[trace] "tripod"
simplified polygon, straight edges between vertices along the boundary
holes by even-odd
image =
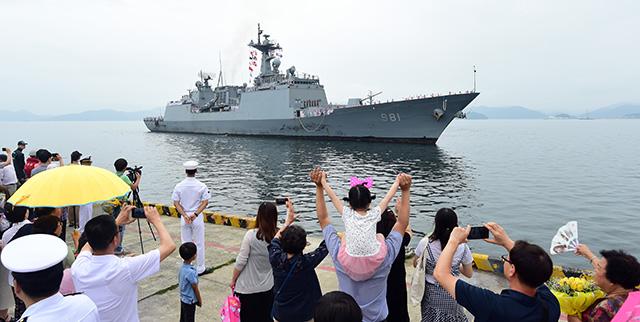
[[[137,208],[133,210],[135,211],[144,211],[144,206],[139,196],[138,188],[134,190],[132,190],[133,205]],[[144,254],[145,253],[143,243],[141,231],[140,218],[136,218],[137,223],[138,227],[139,240],[142,254]],[[154,240],[155,241],[157,241],[156,237],[153,231],[151,224],[147,221],[148,226]]]

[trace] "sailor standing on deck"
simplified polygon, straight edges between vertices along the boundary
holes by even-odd
[[[97,307],[90,298],[83,294],[66,296],[61,295],[59,290],[63,275],[63,260],[67,255],[67,245],[60,239],[54,236],[45,234],[34,234],[19,238],[6,245],[2,251],[1,258],[2,264],[10,270],[16,295],[25,302],[27,308],[18,321],[32,322],[60,320],[74,322],[87,322],[100,321]]]
[[[202,274],[205,270],[205,250],[204,223],[202,211],[207,207],[211,195],[206,185],[194,178],[197,171],[198,162],[194,161],[188,161],[183,164],[187,177],[175,186],[172,196],[174,205],[181,216],[181,243],[192,242],[197,246],[196,268],[198,274]]]

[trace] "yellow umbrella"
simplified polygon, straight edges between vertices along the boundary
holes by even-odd
[[[92,166],[70,165],[44,171],[32,177],[15,192],[7,202],[16,206],[39,207],[60,207],[80,205],[109,200],[122,196],[132,190],[126,183],[113,173],[101,168]]]

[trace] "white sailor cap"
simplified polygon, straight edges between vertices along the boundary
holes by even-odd
[[[3,248],[0,257],[1,262],[8,270],[19,273],[27,273],[39,271],[49,268],[63,261],[67,255],[68,251],[66,243],[56,236],[45,234],[32,234],[15,239]]]
[[[199,164],[197,161],[187,161],[183,163],[183,168],[184,166],[185,170],[196,170]]]

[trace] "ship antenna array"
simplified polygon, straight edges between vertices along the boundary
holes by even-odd
[[[223,72],[222,65],[221,54],[219,51],[219,71],[217,87],[222,86],[224,86]]]
[[[473,91],[475,94],[476,90],[476,65],[474,65],[473,68],[473,73],[474,71],[473,78]]]
[[[378,95],[382,93],[382,91],[381,91],[377,93],[373,94],[372,91],[369,91],[369,95],[368,95],[363,99],[360,100],[360,104],[362,104],[364,101],[369,100],[369,105],[372,105],[373,103],[373,98]]]

